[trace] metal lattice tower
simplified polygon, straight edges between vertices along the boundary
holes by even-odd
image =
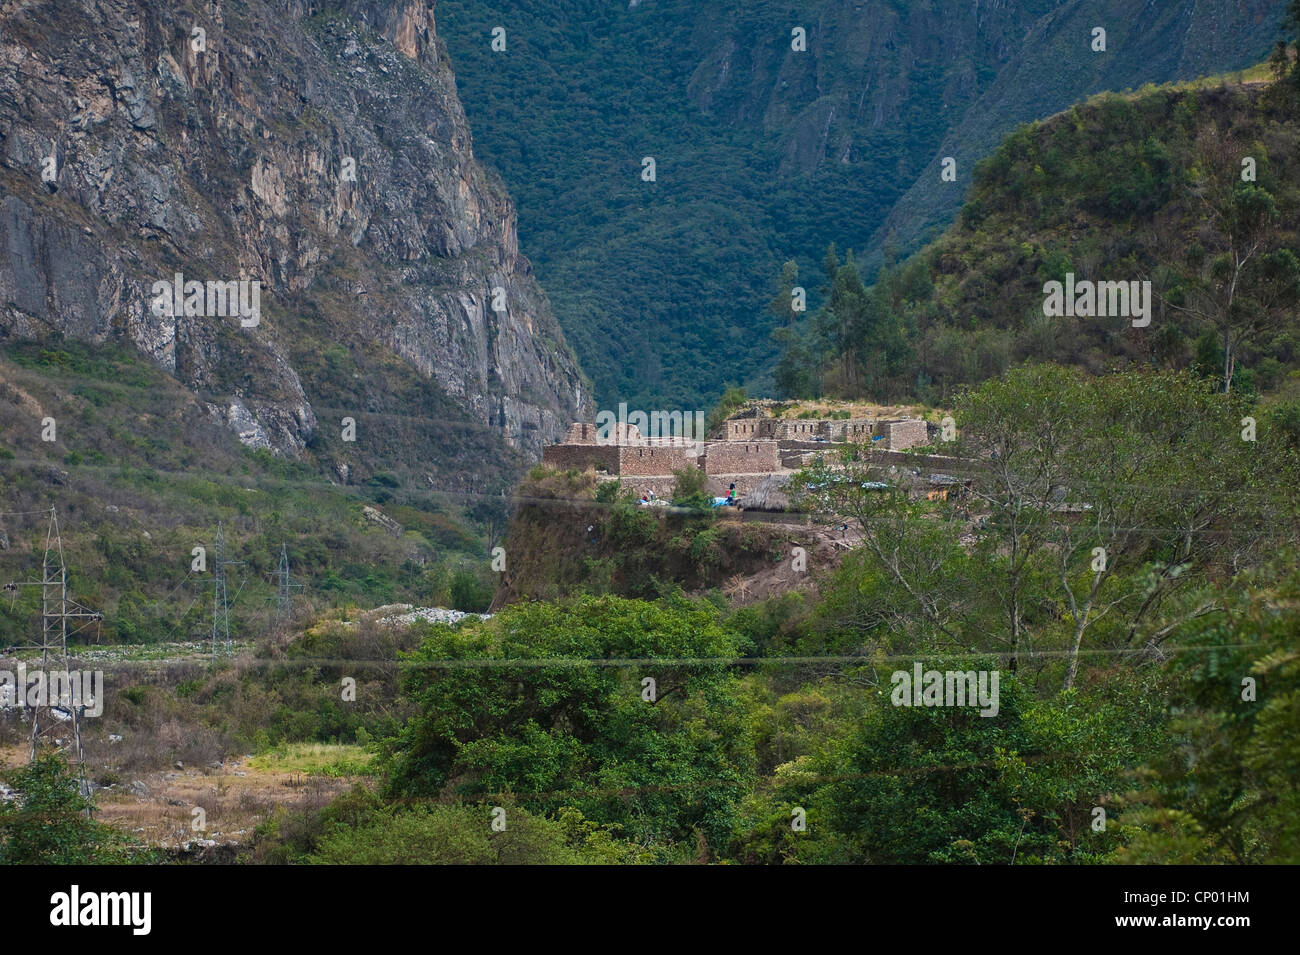
[[[212,657],[216,658],[218,650],[218,637],[222,638],[224,651],[230,653],[231,643],[229,631],[228,598],[225,572],[227,563],[224,557],[224,526],[219,522],[214,548],[214,592],[212,638]]]
[[[51,507],[40,581],[10,582],[5,589],[15,591],[20,586],[40,586],[42,597],[40,643],[14,647],[13,650],[39,650],[41,654],[41,672],[47,688],[36,705],[31,707],[30,760],[34,760],[42,743],[53,743],[61,748],[73,747],[81,794],[89,796],[80,726],[86,705],[82,680],[74,684],[70,676],[68,651],[69,621],[77,621],[71,631],[73,635],[102,620],[102,614],[69,600],[67,590],[67,573],[56,509]],[[26,693],[26,685],[15,687],[16,691]]]
[[[287,553],[287,544],[283,544],[278,570],[276,575],[278,579],[278,600],[276,616],[276,624],[277,628],[290,623],[292,618],[292,591],[303,587],[302,583],[292,583],[289,560]]]

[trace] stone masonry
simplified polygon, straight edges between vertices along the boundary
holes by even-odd
[[[746,474],[769,473],[781,469],[778,444],[775,440],[749,442],[711,442],[707,444],[703,460],[703,466],[706,474]]]
[[[543,464],[560,470],[592,470],[620,479],[639,496],[654,493],[657,499],[671,496],[676,472],[693,467],[705,471],[707,492],[721,498],[733,486],[740,497],[771,474],[789,474],[805,463],[807,456],[826,449],[827,442],[871,443],[881,451],[895,452],[929,443],[926,422],[920,418],[875,419],[773,419],[764,408],[748,408],[733,415],[715,434],[720,439],[696,443],[679,438],[647,439],[631,424],[609,444],[598,443],[596,424],[577,422],[570,427],[562,444],[550,446],[543,450]]]

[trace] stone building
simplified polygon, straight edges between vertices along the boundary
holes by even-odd
[[[641,445],[647,442],[636,425],[623,423],[614,425],[606,439],[600,440],[598,426],[592,423],[582,422],[575,422],[569,428],[562,444],[593,445],[597,444],[614,445]]]
[[[925,420],[916,418],[906,418],[904,419],[883,420],[877,423],[876,430],[882,437],[882,443],[887,450],[903,450],[913,447],[929,444],[928,431]]]
[[[583,443],[566,443],[548,446],[543,449],[542,464],[560,471],[570,470],[583,471],[588,469],[615,474],[619,472],[621,447],[613,445],[599,445]]]
[[[772,435],[776,440],[797,441],[814,441],[820,439],[829,440],[829,421],[825,419],[774,419],[772,429]]]
[[[758,417],[728,419],[724,424],[723,439],[727,441],[750,441],[762,439],[771,439],[774,435],[773,431],[774,419]]]
[[[832,419],[827,422],[827,436],[830,441],[867,442],[871,441],[875,431],[876,420],[868,418],[852,418],[848,419]]]
[[[543,448],[543,464],[558,470],[593,470],[619,476],[641,476],[672,475],[677,471],[689,467],[699,467],[700,449],[689,443],[669,440],[662,442],[652,440],[637,444],[624,444],[566,443]]]
[[[871,443],[878,449],[896,451],[929,443],[927,427],[922,419],[784,419],[772,417],[766,406],[749,406],[726,421],[715,433],[715,440],[698,442],[681,437],[645,438],[634,425],[624,425],[616,438],[600,439],[596,424],[577,422],[570,427],[563,443],[543,449],[543,464],[561,470],[593,470],[610,478],[619,478],[638,495],[671,496],[678,471],[694,467],[704,471],[706,492],[721,497],[733,490],[742,498],[771,476],[786,477],[807,462],[807,457],[831,442]]]
[[[781,452],[793,450],[802,442],[814,443],[831,442],[876,443],[879,447],[889,450],[903,450],[929,443],[926,423],[918,418],[875,419],[862,417],[845,419],[837,418],[772,418],[763,408],[761,414],[747,408],[726,421],[719,435],[729,441],[774,440],[782,444]]]
[[[706,474],[746,474],[769,473],[781,469],[778,441],[767,440],[750,442],[729,442],[723,441],[707,443],[702,458],[702,465]]]

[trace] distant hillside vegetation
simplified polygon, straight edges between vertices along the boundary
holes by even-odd
[[[832,252],[824,266],[827,303],[805,320],[785,310],[787,346],[777,376],[787,394],[828,394],[942,402],[962,386],[992,378],[1022,359],[1049,360],[1100,372],[1113,367],[1193,368],[1231,390],[1300,392],[1297,308],[1300,298],[1300,93],[1288,83],[1204,84],[1144,89],[1133,95],[1102,94],[1050,119],[1021,126],[975,169],[975,180],[958,219],[941,237],[905,261],[883,268],[869,289],[852,260],[843,262]],[[1137,329],[1124,317],[1049,317],[1044,314],[1044,283],[1064,280],[1072,272],[1077,280],[1152,282],[1151,325]],[[789,265],[784,284],[813,284]]]
[[[436,492],[402,463],[393,471],[369,469],[351,486],[329,483],[307,462],[290,461],[265,449],[248,449],[182,385],[130,347],[57,341],[0,344],[0,585],[40,578],[51,504],[58,509],[71,598],[105,615],[101,626],[88,629],[78,640],[131,643],[194,640],[211,636],[217,523],[224,522],[225,559],[239,562],[228,570],[231,637],[239,642],[262,636],[273,623],[277,605],[276,570],[284,546],[297,587],[291,591],[297,623],[328,606],[404,602],[486,609],[493,583],[482,538],[470,527],[504,523],[505,505],[488,496]],[[32,642],[39,631],[40,587],[20,587],[0,601],[0,647]],[[395,444],[419,424],[400,420],[388,424]],[[205,547],[205,568],[195,571],[193,548]],[[375,511],[400,526],[379,524]]]
[[[702,407],[730,382],[767,392],[777,354],[763,309],[772,275],[787,258],[812,272],[828,242],[867,253],[874,264],[889,241],[908,254],[952,221],[974,167],[1015,125],[1059,111],[1088,95],[1248,67],[1267,55],[1283,13],[1283,0],[1182,0],[1143,4],[1139,15],[1130,0],[928,0],[713,0],[707,3],[553,0],[536,5],[505,0],[438,0],[437,35],[446,43],[481,161],[499,170],[519,208],[520,248],[532,259],[568,340],[592,381],[597,406]],[[957,158],[957,182],[940,182],[939,163],[944,155]],[[643,157],[656,160],[656,181],[641,181]],[[1106,28],[1106,50],[1094,51],[1091,31]],[[491,42],[496,28],[504,30],[504,50]]]

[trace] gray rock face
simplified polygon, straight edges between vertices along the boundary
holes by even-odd
[[[178,379],[247,445],[301,454],[319,425],[292,356],[345,341],[384,351],[361,371],[395,359],[438,385],[469,418],[499,431],[503,443],[532,456],[590,410],[582,376],[517,243],[514,209],[503,188],[479,166],[430,7],[422,0],[351,0],[329,13],[322,4],[265,0],[190,8],[157,0],[49,0],[0,7],[0,335],[43,336],[53,332],[92,342],[125,338]],[[237,313],[192,314],[156,303],[154,282],[172,283],[179,272],[187,282],[260,282],[257,324],[246,327]],[[196,311],[214,312],[211,287]]]

